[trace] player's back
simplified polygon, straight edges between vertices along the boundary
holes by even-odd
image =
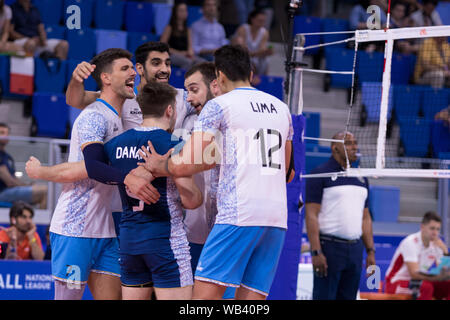
[[[63,184],[62,191],[52,218],[50,231],[59,234],[76,237],[99,238],[110,238],[115,237],[114,223],[111,215],[112,209],[112,198],[117,192],[117,187],[106,185],[88,178],[72,183]],[[96,142],[104,143],[122,132],[122,123],[116,111],[106,103],[98,99],[82,111],[75,121],[73,126],[70,145],[69,162],[75,162],[84,160],[82,146],[87,143]]]
[[[199,115],[203,125],[209,126],[208,122],[212,121],[221,122],[216,125],[223,137],[223,143],[220,178],[218,193],[218,215],[215,223],[225,223],[244,226],[270,226],[287,228],[287,210],[285,172],[285,147],[287,139],[292,140],[292,129],[290,112],[286,104],[275,97],[253,88],[238,88],[209,102],[203,111],[207,114]]]
[[[148,205],[131,194],[127,192],[125,186],[119,186],[123,209],[120,226],[121,230],[121,249],[134,254],[139,254],[146,250],[144,239],[149,239],[185,236],[182,224],[182,212],[181,201],[173,179],[163,177],[152,180],[152,184],[160,194],[160,198],[157,203]],[[138,150],[143,146],[147,146],[147,142],[150,140],[158,153],[164,154],[180,143],[179,139],[159,128],[143,128],[139,127],[127,131],[108,142],[105,146],[106,153],[112,165],[126,173],[136,168],[138,161],[142,160]]]

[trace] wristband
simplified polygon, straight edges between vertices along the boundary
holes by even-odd
[[[367,248],[366,251],[367,255],[368,254],[371,252],[375,253],[377,251],[373,248]]]
[[[321,250],[311,250],[310,253],[312,257],[317,256],[322,253]]]

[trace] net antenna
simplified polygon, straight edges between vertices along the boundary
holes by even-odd
[[[401,166],[397,168],[392,167],[392,161],[403,162],[402,158],[387,157],[386,153],[388,120],[391,112],[390,107],[393,88],[391,84],[392,68],[395,41],[414,39],[422,42],[428,38],[450,37],[450,26],[417,27],[389,29],[389,25],[383,30],[366,30],[311,33],[298,34],[297,37],[316,36],[326,34],[350,34],[349,38],[337,41],[306,46],[294,46],[293,50],[303,54],[306,50],[321,47],[325,47],[341,43],[354,42],[353,69],[348,71],[316,70],[299,66],[295,67],[295,71],[300,74],[306,72],[328,74],[352,75],[351,91],[347,119],[344,129],[345,134],[350,133],[351,120],[355,113],[354,102],[356,81],[355,77],[357,68],[359,47],[368,43],[384,42],[384,55],[383,70],[381,80],[381,97],[378,106],[379,113],[376,140],[376,148],[374,166],[367,168],[352,168],[346,155],[346,168],[340,172],[317,174],[307,174],[301,176],[306,178],[321,177],[385,177],[450,178],[449,161],[420,159],[431,163],[431,169],[417,168],[421,165],[416,165],[413,160],[421,161],[412,157],[411,163],[413,168]],[[303,137],[304,140],[315,140],[327,142],[344,143],[345,137],[343,140]],[[303,113],[303,100],[300,96],[297,110],[290,110],[294,113]],[[302,81],[294,85],[302,87]],[[388,17],[390,16],[390,4],[389,6]]]

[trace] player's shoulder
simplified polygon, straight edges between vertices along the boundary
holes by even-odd
[[[399,246],[403,247],[406,246],[420,246],[421,242],[421,235],[420,231],[415,233],[414,233],[407,236],[402,240]]]

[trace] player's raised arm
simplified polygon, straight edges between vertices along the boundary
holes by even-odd
[[[84,80],[88,79],[88,78],[95,69],[96,66],[84,61],[77,65],[77,66],[73,72],[72,77],[67,89],[66,94],[66,103],[71,106],[80,109],[84,109],[88,105],[94,102],[100,96],[100,92],[85,91],[84,84]]]

